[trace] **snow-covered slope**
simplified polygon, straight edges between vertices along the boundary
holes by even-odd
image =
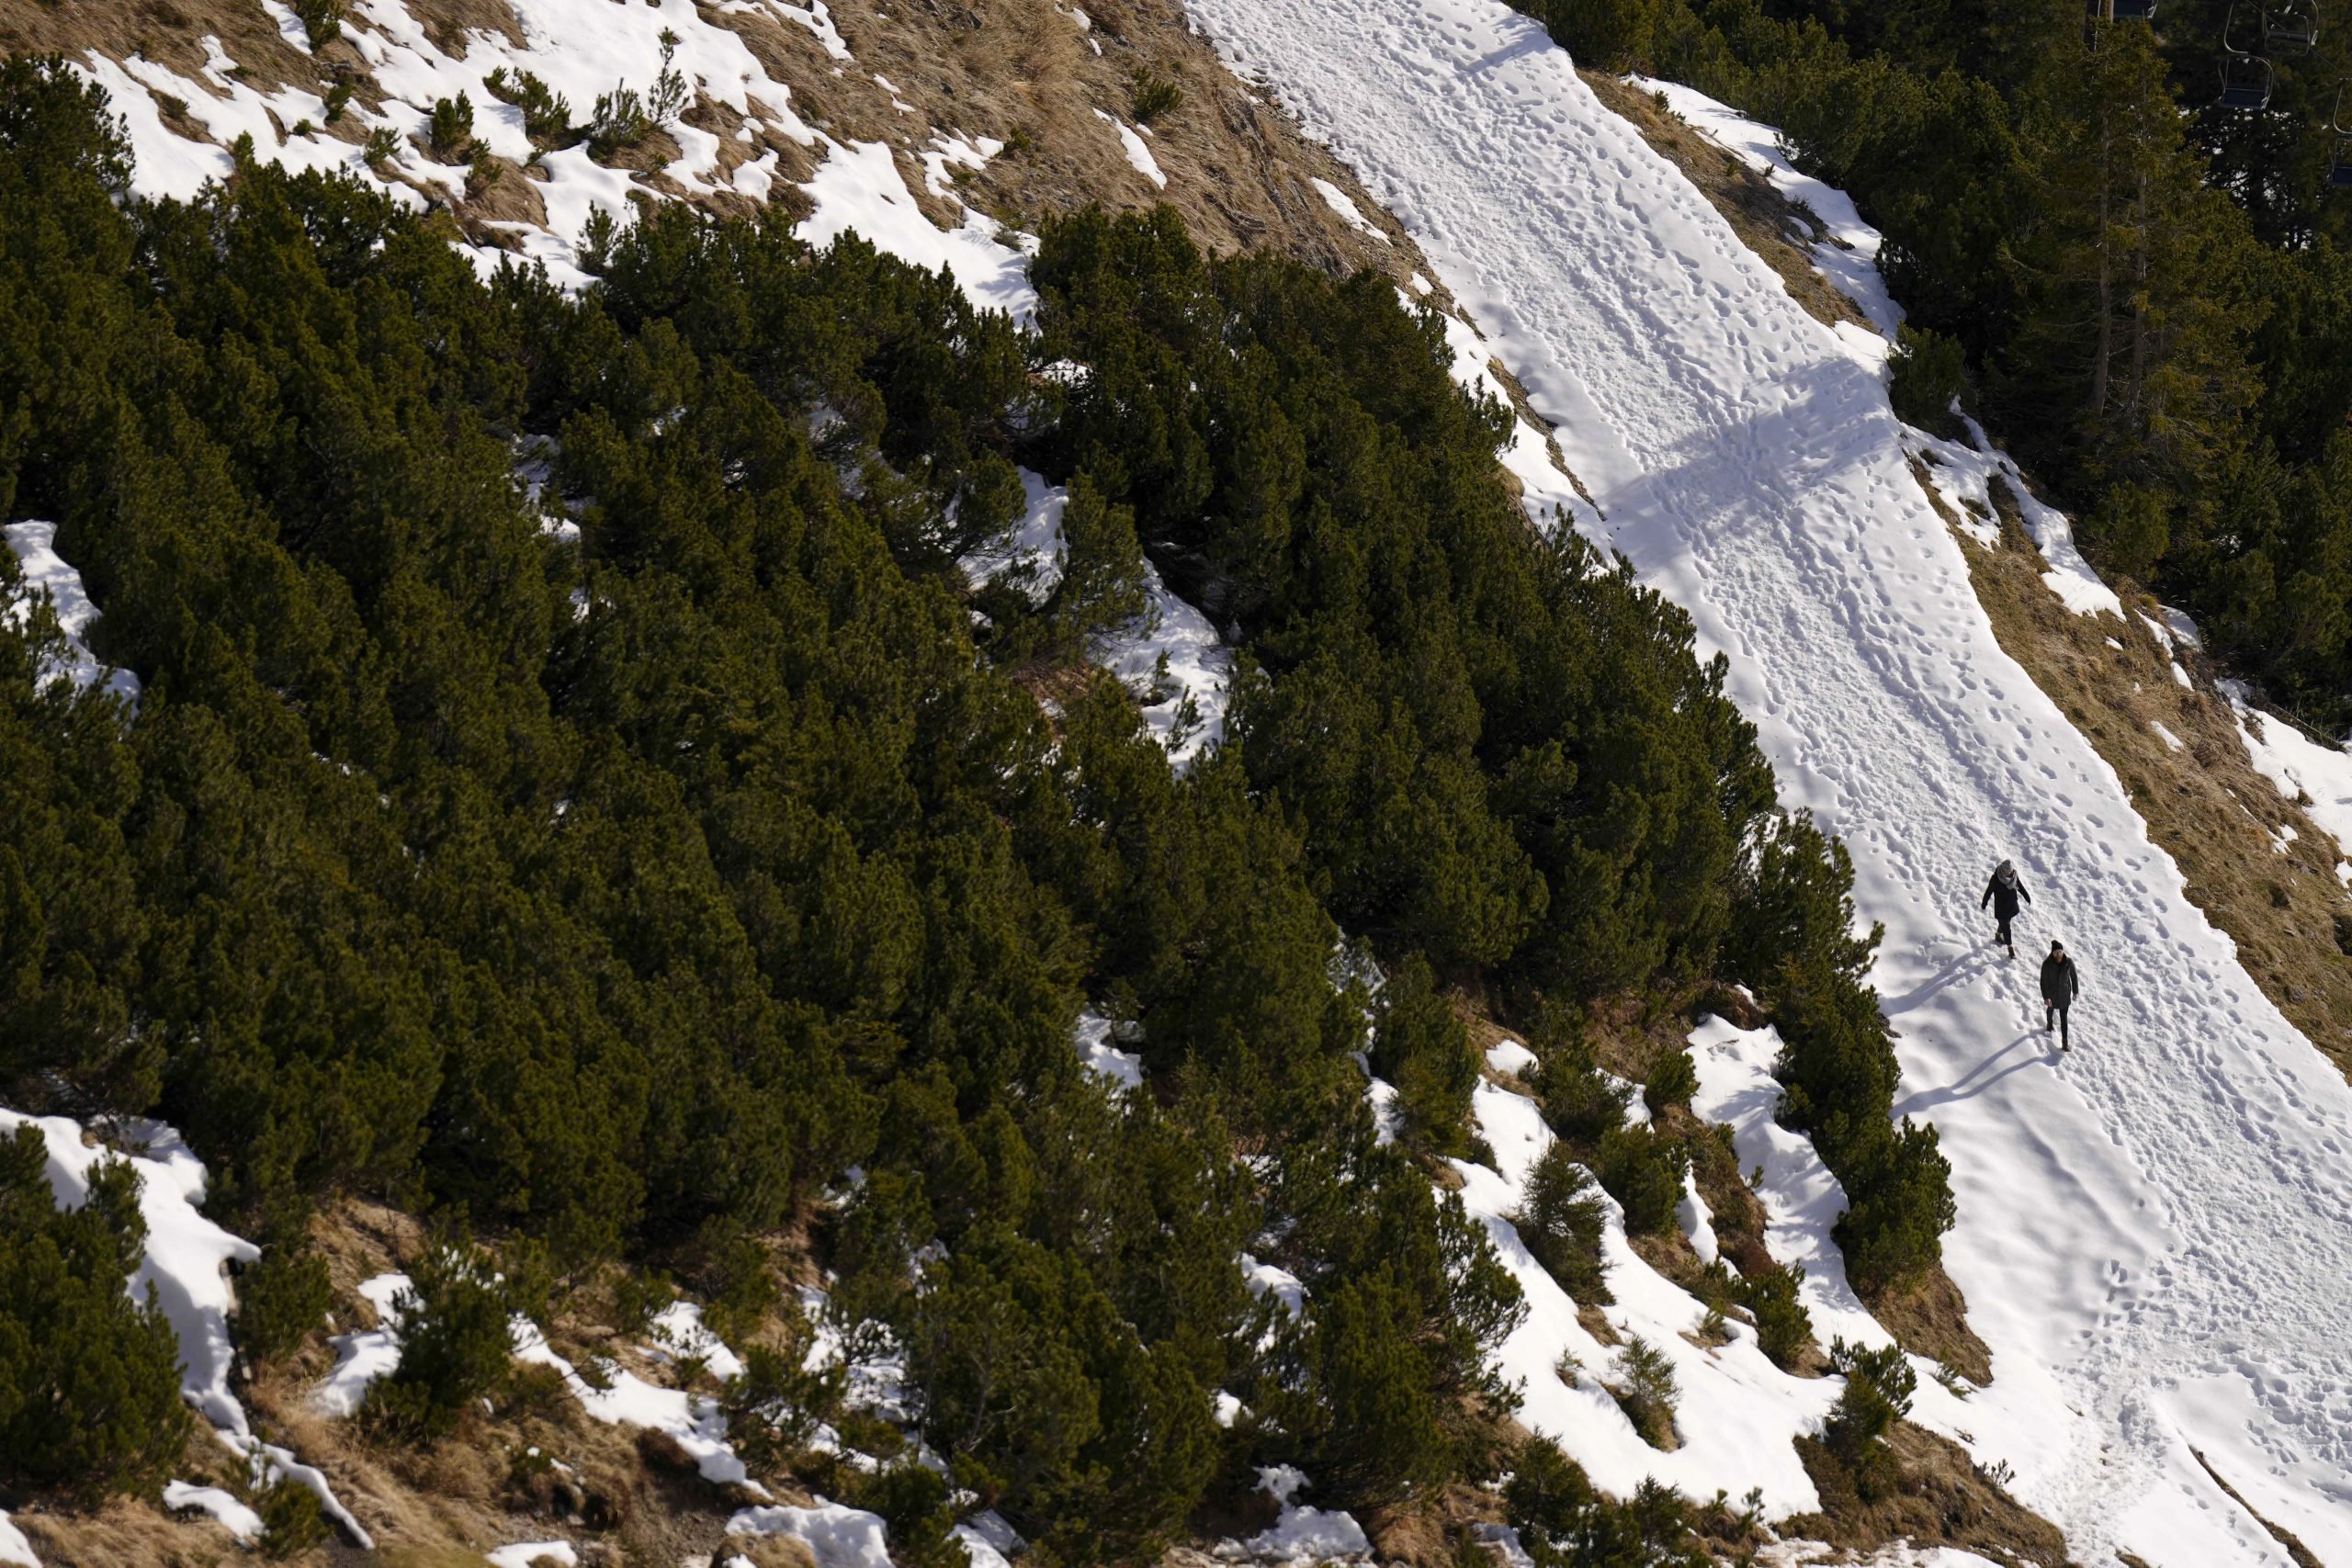
[[[1876,979],[1900,1035],[1905,1077],[1897,1109],[1941,1128],[1962,1209],[1946,1255],[1995,1357],[1996,1383],[1969,1403],[1975,1452],[2014,1465],[2019,1495],[2064,1527],[2080,1559],[2105,1562],[2118,1546],[2161,1568],[2289,1562],[2283,1549],[2210,1478],[2197,1457],[2329,1563],[2352,1563],[2352,1091],[2267,1002],[2196,908],[2107,766],[1996,644],[1955,544],[1910,475],[1874,352],[1810,318],[1690,185],[1599,103],[1540,28],[1493,0],[1194,0],[1193,12],[1245,74],[1267,79],[1408,226],[1521,380],[1607,518],[1596,531],[1694,616],[1705,643],[1731,656],[1733,693],[1758,726],[1792,803],[1811,806],[1854,852],[1862,911],[1888,927]],[[2033,961],[2059,935],[2082,964],[2084,1048],[2063,1059],[2040,1030]],[[1974,903],[1993,862],[2014,857],[2034,896],[2015,964],[1991,952]]]

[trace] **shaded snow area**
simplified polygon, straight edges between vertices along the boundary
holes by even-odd
[[[86,1201],[92,1169],[100,1159],[127,1158],[139,1179],[141,1213],[148,1231],[141,1265],[126,1280],[134,1300],[153,1299],[172,1325],[181,1349],[183,1398],[211,1426],[221,1442],[245,1460],[257,1485],[289,1479],[315,1493],[328,1519],[364,1551],[372,1545],[368,1533],[336,1498],[322,1472],[253,1435],[244,1410],[229,1387],[233,1353],[226,1323],[232,1299],[226,1268],[259,1258],[261,1249],[217,1225],[200,1213],[207,1172],[175,1131],[163,1123],[135,1119],[122,1123],[122,1141],[140,1153],[119,1154],[84,1142],[82,1127],[64,1117],[31,1118],[0,1108],[0,1134],[29,1122],[40,1129],[47,1145],[47,1176],[59,1204],[73,1209]],[[6,1562],[7,1532],[0,1529],[0,1562]]]
[[[1219,1543],[1212,1555],[1222,1561],[1280,1564],[1306,1564],[1368,1560],[1373,1550],[1369,1539],[1356,1520],[1346,1512],[1323,1510],[1295,1501],[1297,1493],[1309,1488],[1306,1474],[1294,1466],[1261,1467],[1259,1490],[1271,1496],[1280,1509],[1275,1524],[1243,1541],[1227,1540]]]
[[[26,592],[34,598],[46,594],[67,646],[62,663],[48,675],[71,680],[78,687],[100,686],[112,694],[135,705],[141,692],[141,683],[131,672],[105,665],[87,649],[83,637],[99,613],[85,590],[79,571],[58,556],[53,547],[56,525],[46,522],[20,522],[0,528],[24,575]],[[26,606],[20,602],[0,605],[0,624],[21,625]]]
[[[2204,1472],[2192,1448],[2250,1505],[2333,1563],[2352,1558],[2352,1090],[2264,998],[2147,836],[2114,774],[1996,643],[1954,541],[1914,478],[1877,355],[1809,317],[1690,184],[1596,99],[1539,25],[1494,0],[1193,0],[1192,12],[1245,77],[1262,78],[1404,222],[1545,420],[1607,522],[1578,521],[1692,615],[1703,651],[1729,657],[1728,690],[1756,726],[1790,805],[1810,807],[1852,852],[1860,915],[1887,928],[1873,978],[1899,1035],[1898,1111],[1939,1128],[1960,1209],[1945,1258],[1994,1356],[1996,1381],[1966,1404],[1967,1444],[1984,1463],[2010,1463],[2018,1496],[2064,1528],[2078,1561],[2110,1562],[2119,1548],[2158,1568],[2283,1562],[2278,1542]],[[1657,1339],[1687,1382],[1685,1450],[1646,1452],[1607,1397],[1552,1375],[1560,1348],[1603,1364],[1511,1236],[1498,1234],[1535,1308],[1503,1355],[1529,1382],[1527,1413],[1614,1490],[1652,1473],[1702,1493],[1763,1485],[1778,1512],[1809,1495],[1786,1438],[1826,1408],[1835,1382],[1798,1388],[1767,1371],[1744,1333],[1712,1358],[1669,1335]],[[2080,1049],[2063,1058],[2041,1032],[2032,964],[1996,959],[1975,898],[1997,860],[2014,858],[2036,897],[2021,927],[2027,942],[2062,936],[2083,967]],[[1531,1108],[1489,1087],[1478,1109],[1503,1169],[1520,1171],[1540,1144]],[[1773,1207],[1816,1216],[1778,1240],[1801,1247],[1831,1205],[1791,1149]],[[1679,1305],[1659,1298],[1611,1230],[1622,1312],[1664,1319]],[[1471,1167],[1467,1196],[1491,1226],[1514,1200],[1511,1179]],[[1808,1290],[1821,1333],[1860,1332],[1833,1311],[1843,1287],[1826,1261]],[[1701,1061],[1717,1114],[1742,1091],[1715,1082],[1753,1066]],[[1918,1413],[1933,1427],[1951,1416],[1923,1380]],[[1744,1135],[1769,1137],[1758,1104]]]

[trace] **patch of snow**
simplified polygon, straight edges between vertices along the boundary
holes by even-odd
[[[259,1514],[221,1487],[199,1486],[175,1480],[168,1482],[163,1491],[163,1505],[167,1510],[205,1513],[225,1527],[241,1544],[249,1544],[258,1540],[266,1528]]]
[[[1128,164],[1158,188],[1165,189],[1167,180],[1147,143],[1135,129],[1104,111],[1096,108],[1096,116],[1112,126],[1118,136]]]
[[[1348,226],[1385,244],[1391,243],[1386,234],[1367,220],[1347,193],[1336,186],[1320,178],[1310,178],[1309,182],[1329,209]],[[1422,291],[1426,292],[1426,283],[1423,279]]]
[[[731,1536],[785,1536],[807,1545],[819,1568],[891,1568],[885,1523],[878,1515],[819,1499],[812,1507],[769,1506],[741,1509],[729,1519],[725,1532]]]
[[[2253,767],[2270,780],[2286,801],[2309,800],[2304,812],[2335,839],[2339,847],[2352,853],[2352,754],[2311,739],[2293,724],[2265,715],[2252,706],[2245,684],[2226,680],[2217,684],[2231,705],[2237,728]]]
[[[2151,728],[2167,747],[2171,750],[2177,752],[2185,750],[2185,743],[2160,722],[2152,720],[2149,725]]]
[[[60,1207],[76,1210],[87,1201],[93,1170],[100,1161],[127,1160],[139,1179],[139,1205],[148,1234],[141,1262],[126,1283],[136,1301],[153,1297],[174,1328],[181,1351],[183,1396],[212,1425],[241,1436],[248,1431],[245,1414],[229,1388],[233,1355],[226,1323],[232,1298],[225,1268],[258,1259],[261,1249],[226,1231],[199,1212],[206,1190],[205,1168],[175,1130],[160,1122],[135,1121],[125,1123],[125,1142],[143,1152],[127,1155],[84,1144],[81,1125],[61,1116],[32,1118],[0,1108],[0,1134],[29,1123],[39,1129],[46,1145],[48,1179]]]
[[[1276,1265],[1261,1262],[1247,1252],[1238,1255],[1237,1260],[1243,1273],[1246,1285],[1252,1296],[1262,1297],[1271,1294],[1283,1305],[1295,1319],[1304,1314],[1306,1293],[1304,1284],[1294,1273]]]
[[[1231,1429],[1247,1410],[1239,1398],[1224,1389],[1215,1390],[1213,1417],[1221,1428]]]
[[[709,1374],[725,1382],[740,1376],[744,1367],[739,1357],[704,1325],[701,1305],[682,1299],[674,1301],[651,1319],[650,1327],[655,1343],[646,1348],[662,1359],[701,1358]]]
[[[1367,1557],[1372,1549],[1368,1538],[1353,1517],[1345,1512],[1323,1510],[1294,1502],[1295,1495],[1307,1485],[1306,1474],[1292,1465],[1261,1467],[1259,1490],[1272,1497],[1281,1508],[1275,1524],[1244,1542],[1222,1541],[1213,1554],[1222,1561],[1283,1564],[1320,1563]]]
[[[1122,1050],[1109,1043],[1115,1023],[1103,1016],[1090,1011],[1081,1014],[1076,1025],[1075,1043],[1084,1066],[1121,1090],[1141,1088],[1146,1078],[1140,1053]]]
[[[397,1370],[401,1355],[398,1300],[412,1286],[409,1276],[397,1272],[376,1276],[356,1287],[360,1294],[376,1307],[379,1319],[379,1327],[330,1337],[338,1360],[309,1398],[312,1407],[330,1416],[349,1417],[359,1411],[373,1382]]]
[[[1505,1039],[1488,1049],[1484,1056],[1490,1070],[1509,1076],[1524,1077],[1538,1065],[1538,1058],[1531,1049],[1518,1040]]]
[[[1711,1210],[1695,1184],[1686,1180],[1682,1198],[1677,1208],[1678,1224],[1702,1265],[1717,1262],[1719,1255],[1718,1240],[1712,1224]]]
[[[1067,550],[1061,524],[1069,495],[1066,487],[1050,485],[1042,476],[1025,468],[1018,469],[1026,498],[1023,514],[1002,536],[965,556],[960,563],[967,578],[978,585],[989,583],[1012,570],[1025,575],[1027,595],[1033,604],[1044,604],[1060,581]]]
[[[1028,280],[1026,253],[1000,238],[994,221],[968,211],[961,226],[943,232],[923,215],[901,176],[892,147],[884,142],[828,143],[828,155],[803,188],[814,209],[795,232],[809,244],[821,248],[852,230],[882,250],[928,270],[948,269],[976,308],[1007,311],[1023,326],[1035,323],[1037,298]]]
[[[951,168],[981,169],[1003,149],[1004,141],[985,136],[970,140],[942,133],[933,136],[931,147],[919,155],[923,165],[926,189],[934,197],[948,197],[953,196]]]
[[[85,590],[79,571],[58,556],[53,547],[56,525],[47,522],[28,521],[12,524],[1,530],[23,573],[26,589],[34,595],[46,594],[66,643],[65,661],[61,667],[46,672],[51,679],[69,679],[79,688],[100,686],[109,694],[135,705],[141,691],[141,683],[131,672],[103,664],[87,648],[84,636],[99,613]],[[26,606],[20,602],[0,606],[0,625],[21,625]]]
[[[6,1509],[0,1509],[0,1564],[11,1568],[42,1568],[28,1540],[18,1528],[15,1526]]]
[[[766,1495],[725,1439],[728,1421],[716,1400],[649,1383],[625,1369],[614,1368],[608,1389],[595,1389],[548,1345],[537,1325],[519,1314],[509,1321],[516,1359],[556,1369],[569,1390],[591,1417],[604,1423],[652,1428],[667,1433],[695,1461],[702,1478],[718,1484],[739,1485],[758,1495]]]
[[[496,1549],[485,1554],[494,1568],[534,1568],[535,1564],[551,1561],[567,1568],[576,1568],[579,1559],[573,1545],[569,1541],[558,1540],[537,1542],[516,1543]]]
[[[1145,569],[1146,612],[1135,621],[1093,641],[1090,656],[1130,688],[1155,698],[1141,705],[1146,724],[1180,770],[1223,739],[1234,658],[1204,615],[1168,588],[1157,570],[1147,561]],[[1166,659],[1166,682],[1159,682],[1159,661]]]

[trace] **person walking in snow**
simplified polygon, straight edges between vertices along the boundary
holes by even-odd
[[[2053,941],[2041,969],[2041,987],[2046,1009],[2044,1031],[2049,1032],[2053,1015],[2062,1037],[2062,1051],[2071,1050],[2067,1011],[2081,988],[2076,965],[2058,941]]]
[[[2011,861],[2003,860],[1995,871],[1980,901],[1980,911],[1990,903],[1997,921],[1996,941],[2005,946],[2012,959],[2016,956],[2010,924],[2019,910],[2020,901],[2031,903],[2030,897],[2023,887]]]

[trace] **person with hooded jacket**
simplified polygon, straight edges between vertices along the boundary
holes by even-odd
[[[2024,888],[2011,862],[2004,859],[1996,869],[1980,901],[1980,911],[1990,903],[1997,921],[1996,941],[2005,946],[2012,958],[2016,956],[2010,924],[2019,910],[2020,901],[2031,903],[2030,897]]]
[[[2048,1032],[2053,1015],[2062,1037],[2062,1051],[2070,1050],[2068,1010],[2080,990],[2079,976],[2074,962],[2058,941],[2053,941],[2041,969],[2041,987],[2046,1009],[2044,1030]]]

